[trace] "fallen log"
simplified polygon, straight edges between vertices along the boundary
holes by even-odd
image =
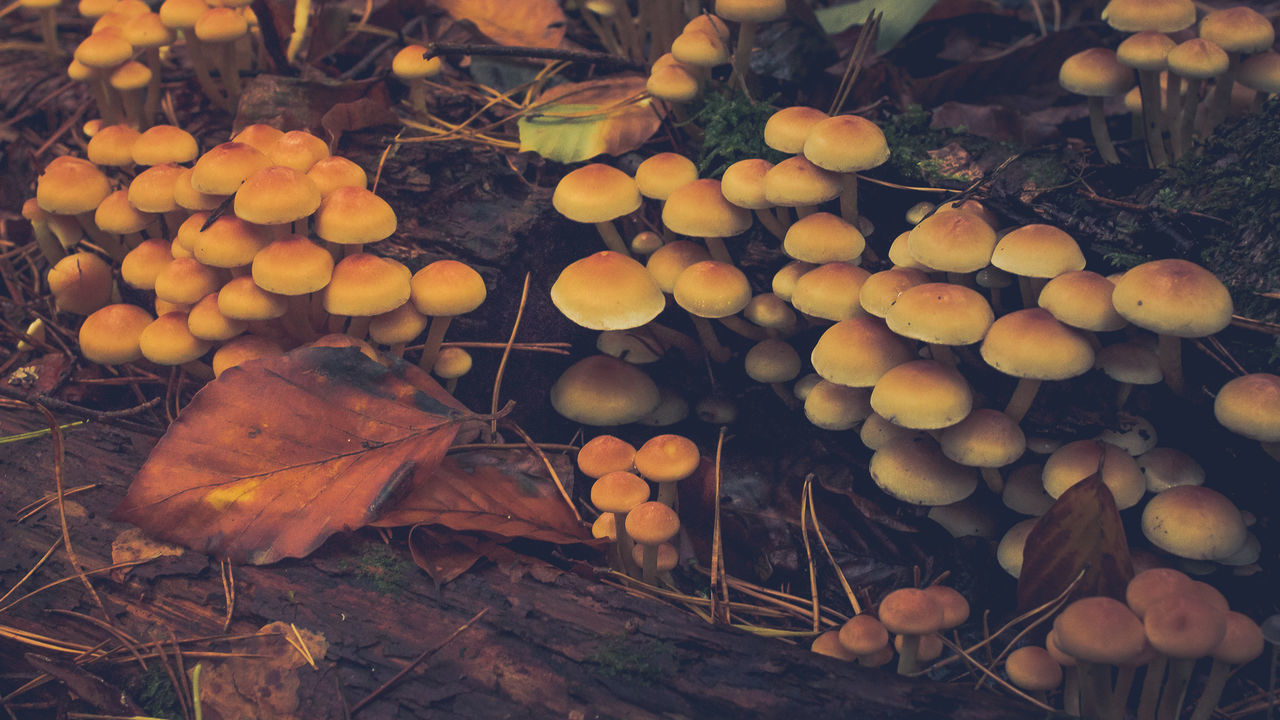
[[[93,573],[112,562],[112,543],[127,527],[107,519],[154,439],[103,425],[87,425],[65,432],[64,488],[98,484],[66,497],[63,503],[75,554],[103,604],[106,618],[79,580],[64,582],[6,609],[14,598],[0,602],[0,625],[92,647],[127,633],[142,651],[158,646],[188,670],[198,661],[205,669],[204,717],[217,719],[257,712],[263,717],[312,718],[780,718],[948,718],[992,720],[1038,716],[1028,705],[965,685],[910,680],[819,656],[795,645],[709,625],[683,610],[531,560],[481,565],[439,588],[410,562],[405,547],[387,547],[371,533],[336,538],[311,557],[267,566],[233,568],[232,601],[216,561],[191,554],[161,558],[128,570]],[[18,511],[52,492],[54,455],[48,436],[6,446],[0,457],[0,587],[11,589],[63,535],[57,502],[19,522]],[[29,660],[30,644],[0,638],[0,697],[51,667],[47,660]],[[22,588],[22,593],[74,574],[61,546]],[[123,654],[66,670],[117,679],[136,661]],[[43,427],[36,413],[0,412],[0,433],[6,435]],[[216,658],[208,653],[247,652],[286,659],[283,665],[253,666],[263,658]],[[238,641],[224,638],[251,635],[272,622],[284,622],[269,634]],[[427,656],[395,683],[382,687],[425,651]],[[224,640],[175,644],[178,639],[213,636]],[[16,708],[26,696],[6,701]]]

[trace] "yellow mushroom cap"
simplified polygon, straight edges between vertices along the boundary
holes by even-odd
[[[1176,44],[1173,40],[1163,33],[1155,31],[1143,31],[1130,36],[1121,42],[1116,50],[1117,60],[1124,65],[1142,71],[1152,71],[1163,70],[1168,67],[1167,55]]]
[[[636,542],[642,545],[655,546],[669,541],[679,532],[680,522],[676,512],[666,505],[656,501],[647,501],[636,506],[628,512],[625,522],[626,531]]]
[[[1026,443],[1025,436],[1019,425],[1001,411],[983,408],[974,410],[962,421],[943,430],[938,438],[943,454],[954,461],[970,467],[1002,467],[1015,461],[1025,453]]]
[[[804,106],[794,106],[777,110],[766,122],[763,134],[764,143],[771,148],[787,154],[799,154],[803,152],[805,142],[812,128],[818,123],[829,118],[828,114],[815,108]]]
[[[219,207],[225,200],[227,196],[202,193],[194,189],[191,184],[191,176],[193,171],[189,168],[183,168],[175,179],[172,190],[173,198],[176,205],[190,211],[202,213],[206,213]]]
[[[1170,71],[1185,78],[1206,79],[1214,77],[1226,71],[1230,63],[1229,55],[1217,45],[1203,38],[1192,38],[1177,45],[1168,52],[1167,61]]]
[[[925,283],[904,289],[885,317],[889,329],[902,336],[924,342],[945,345],[967,345],[980,342],[994,321],[994,314],[985,297],[976,291],[967,287],[946,283]]]
[[[870,415],[872,411],[869,401],[870,393],[866,388],[857,388],[840,385],[824,380],[820,380],[809,389],[804,399],[804,411],[807,419],[814,425],[822,429],[836,431],[849,429]]]
[[[368,328],[368,336],[373,342],[388,346],[410,343],[426,329],[429,323],[429,317],[418,311],[411,300],[390,311],[373,317]]]
[[[1231,431],[1246,437],[1264,442],[1280,442],[1280,376],[1267,373],[1253,373],[1234,378],[1222,386],[1214,400],[1214,413],[1219,423]]]
[[[144,357],[155,363],[168,366],[181,365],[199,358],[212,347],[212,343],[198,338],[191,334],[187,320],[187,313],[175,311],[162,315],[148,325],[139,335],[139,346]]]
[[[303,295],[321,290],[328,284],[333,272],[334,262],[332,254],[304,236],[289,234],[271,242],[254,255],[252,262],[252,277],[259,286],[270,292],[288,296]]]
[[[1010,575],[1015,578],[1019,578],[1023,566],[1025,546],[1027,538],[1038,522],[1039,517],[1033,517],[1018,522],[1008,529],[1002,537],[997,546],[996,554],[999,565]]]
[[[1128,323],[1115,309],[1112,303],[1114,284],[1104,276],[1087,270],[1077,270],[1060,274],[1047,281],[1037,300],[1039,306],[1049,311],[1057,320],[1073,327],[1096,332],[1107,332],[1121,329]]]
[[[1050,654],[1047,650],[1038,646],[1024,646],[1012,651],[1006,661],[1005,671],[1011,682],[1021,689],[1041,692],[1056,689],[1062,682],[1064,674],[1062,667]]]
[[[943,623],[941,629],[952,629],[962,624],[968,619],[970,612],[970,606],[966,598],[954,588],[937,584],[924,588],[943,609]]]
[[[1181,571],[1165,567],[1156,567],[1140,571],[1127,583],[1125,601],[1139,619],[1145,617],[1147,609],[1164,596],[1171,595],[1190,595],[1193,582],[1190,577]]]
[[[1079,440],[1062,446],[1053,452],[1045,462],[1042,478],[1045,490],[1050,496],[1056,499],[1072,486],[1092,475],[1101,472],[1101,480],[1114,497],[1117,509],[1122,510],[1135,505],[1141,500],[1146,490],[1146,481],[1133,457],[1122,449],[1112,444],[1093,440]]]
[[[249,321],[269,320],[283,316],[288,309],[288,302],[286,296],[278,295],[264,290],[255,284],[251,276],[246,275],[234,278],[225,284],[217,293],[217,302],[219,311],[228,318]]]
[[[769,208],[773,205],[765,198],[764,177],[774,164],[764,159],[746,159],[734,163],[726,168],[721,178],[721,191],[727,201],[742,208],[754,210]]]
[[[685,240],[677,240],[664,245],[649,256],[646,261],[645,268],[662,292],[669,294],[673,293],[675,284],[681,273],[693,264],[711,259],[709,252],[703,245]]]
[[[1135,458],[1146,480],[1147,490],[1155,494],[1180,485],[1203,485],[1206,477],[1204,468],[1190,456],[1178,449],[1169,447],[1153,447]]]
[[[271,164],[267,156],[252,146],[236,142],[227,142],[213,147],[195,162],[191,179],[191,185],[197,192],[220,195],[230,195],[236,192],[243,181],[255,172]]]
[[[860,301],[861,286],[870,275],[868,271],[847,262],[830,262],[815,267],[799,276],[790,295],[790,301],[796,310],[812,316],[836,322],[864,314]]]
[[[568,419],[587,425],[600,426],[620,425],[635,422],[649,414],[658,404],[660,398],[657,386],[644,372],[625,362],[607,355],[594,355],[583,359],[568,368],[550,389],[550,401],[557,412]]]
[[[856,115],[841,115],[822,120],[812,126],[803,146],[804,156],[819,167],[830,171],[843,173],[860,172],[879,166],[888,160],[890,152],[884,134],[875,123]]]
[[[694,315],[707,318],[721,318],[736,314],[744,308],[751,298],[750,284],[745,275],[736,266],[713,260],[706,260],[687,267],[677,278],[673,291],[674,300],[683,308]]]
[[[141,89],[147,86],[151,81],[152,71],[143,63],[131,60],[122,64],[110,72],[109,83],[111,87],[122,92]]]
[[[814,212],[790,225],[784,237],[783,249],[786,254],[795,259],[816,264],[855,261],[865,249],[866,243],[864,236],[857,228],[837,215],[824,212]]]
[[[600,163],[592,163],[572,171],[559,181],[553,193],[552,202],[555,209],[570,220],[585,223],[597,223],[609,221],[639,209],[642,199],[634,179],[616,168]]]
[[[218,290],[222,282],[217,269],[203,264],[194,258],[175,258],[156,276],[154,290],[158,299],[173,303],[189,305],[196,303],[205,296]]]
[[[731,237],[745,232],[752,225],[752,217],[749,211],[731,203],[722,194],[720,181],[713,179],[699,179],[676,188],[667,198],[662,213],[662,223],[674,233],[695,237]]]
[[[916,360],[898,365],[884,373],[875,386],[871,395],[871,406],[879,414],[895,424],[914,429],[938,429],[948,427],[961,421],[971,412],[973,401],[973,394],[966,380],[953,366],[931,360]]]
[[[315,233],[324,240],[340,244],[366,244],[384,240],[395,232],[397,227],[397,218],[389,204],[374,193],[362,187],[347,186],[338,188],[329,193],[320,203],[314,217]]]
[[[991,326],[981,345],[980,352],[985,362],[1001,372],[1015,377],[1045,380],[1063,380],[1083,374],[1093,366],[1094,353],[1088,342],[1079,332],[1064,325],[1043,309],[1032,308],[1012,312],[998,318]]]
[[[1159,366],[1159,359],[1153,349],[1139,342],[1122,342],[1104,347],[1096,353],[1096,365],[1109,377],[1119,382],[1125,383],[1147,385],[1159,383],[1164,378]]]
[[[1226,635],[1226,611],[1218,609],[1197,598],[1178,595],[1167,595],[1155,601],[1148,609],[1142,620],[1147,640],[1153,649],[1173,659],[1195,659],[1210,655]]]
[[[795,311],[783,300],[772,292],[754,295],[742,312],[744,317],[751,322],[761,327],[778,330],[785,335],[796,327],[797,317]]]
[[[487,289],[480,274],[468,265],[459,261],[446,259],[432,262],[415,273],[411,281],[411,298],[417,309],[425,315],[437,317],[462,315],[473,311],[483,303],[487,296]]]
[[[838,631],[839,644],[848,651],[856,655],[865,655],[876,652],[889,644],[889,634],[883,623],[876,617],[864,613],[855,616],[846,621]]]
[[[399,78],[406,80],[420,79],[439,75],[443,70],[443,61],[440,57],[424,58],[427,50],[423,45],[410,44],[406,46],[396,53],[392,61],[392,72]]]
[[[90,314],[81,326],[78,337],[82,355],[89,361],[106,365],[117,365],[135,361],[142,356],[139,341],[142,331],[155,319],[145,310],[132,304],[112,304],[104,306]]]
[[[335,265],[329,284],[322,291],[325,310],[333,315],[360,316],[374,316],[393,310],[410,299],[410,273],[404,265],[394,260],[365,253],[356,253],[345,257]]]
[[[1270,49],[1275,40],[1275,32],[1270,20],[1252,8],[1244,5],[1210,11],[1201,19],[1199,30],[1200,37],[1217,45],[1227,52],[1249,53],[1258,52]]]
[[[992,254],[997,242],[995,234],[989,225],[978,216],[966,211],[952,210],[940,210],[922,221],[913,228],[907,238],[907,251],[916,262],[937,270],[960,273],[974,272],[985,267],[991,262]]]
[[[747,353],[744,359],[744,366],[747,376],[758,382],[767,383],[783,383],[794,379],[801,372],[802,360],[793,346],[784,340],[777,338],[767,338],[755,344]]]
[[[700,88],[697,78],[688,66],[673,60],[660,68],[656,62],[646,82],[646,90],[655,97],[673,103],[689,102],[699,96]]]
[[[124,282],[132,287],[144,290],[154,290],[155,279],[173,259],[170,243],[162,238],[153,238],[144,241],[128,252],[121,263],[121,277]]]
[[[285,166],[273,165],[257,171],[248,177],[235,194],[234,211],[237,216],[249,222],[262,225],[286,224],[310,216],[321,204],[321,194],[318,187],[306,174]]]
[[[465,375],[471,371],[473,364],[473,359],[470,353],[463,348],[454,346],[446,346],[441,348],[431,370],[436,376],[446,380],[457,379]]]
[[[1228,556],[1235,552],[1244,544],[1247,532],[1237,507],[1227,497],[1204,486],[1185,485],[1172,488],[1156,495],[1147,503],[1142,516],[1143,534],[1157,547],[1177,556],[1191,559],[1212,560]]]
[[[271,233],[268,228],[245,221],[231,214],[226,214],[219,217],[202,231],[193,233],[190,247],[196,260],[208,266],[219,268],[233,268],[251,264],[256,254],[271,241]]]
[[[902,292],[909,288],[929,282],[928,274],[916,269],[895,266],[889,269],[871,274],[862,284],[859,294],[859,301],[864,310],[871,315],[881,318],[885,318]]]
[[[1124,32],[1156,31],[1170,33],[1188,28],[1195,22],[1196,12],[1194,4],[1189,0],[1110,0],[1101,13],[1102,19],[1115,29]]]
[[[1068,57],[1063,63],[1059,72],[1059,81],[1061,86],[1071,92],[1088,97],[1110,97],[1124,94],[1134,83],[1133,70],[1119,62],[1114,51],[1107,48],[1098,47],[1085,50]]]
[[[248,25],[243,15],[229,7],[213,7],[203,13],[196,22],[194,28],[196,37],[201,41],[214,43],[223,42],[230,42],[246,35],[248,31]]]
[[[934,440],[926,435],[896,439],[876,449],[869,463],[869,471],[873,479],[882,490],[901,501],[916,505],[932,506],[947,505],[961,501],[973,493],[978,486],[978,474],[972,469],[961,465],[947,458]]]
[[[1054,503],[1054,499],[1045,492],[1042,481],[1042,465],[1032,464],[1017,467],[1004,478],[1005,484],[1001,494],[1002,504],[1020,515],[1039,516],[1045,514]]]
[[[1226,615],[1226,630],[1223,638],[1213,650],[1211,655],[1217,660],[1232,665],[1241,665],[1249,663],[1264,651],[1264,639],[1260,628],[1251,618],[1238,612],[1228,611]]]
[[[239,335],[228,341],[216,350],[212,359],[212,368],[216,378],[231,368],[256,359],[275,357],[283,354],[283,348],[276,340],[255,334]]]
[[[921,437],[925,434],[920,431],[901,427],[890,422],[878,414],[873,412],[868,415],[859,431],[859,437],[865,447],[874,451],[897,440]],[[1039,479],[1037,475],[1037,484]]]
[[[678,434],[661,434],[648,439],[635,453],[634,462],[636,472],[646,479],[656,483],[675,482],[689,477],[697,469],[701,459],[701,454],[697,446],[692,440]]]
[[[598,478],[608,473],[618,471],[630,471],[634,466],[634,462],[637,451],[633,445],[611,434],[601,434],[587,442],[579,449],[577,456],[577,464],[582,473],[588,477]]]
[[[912,635],[925,635],[933,633],[943,626],[943,610],[932,595],[923,590],[915,588],[900,588],[889,593],[881,600],[877,613],[881,622],[890,633]]]
[[[133,126],[125,124],[103,126],[89,141],[85,150],[89,161],[96,165],[122,167],[133,164],[133,146],[141,135]]]
[[[685,24],[683,31],[698,31],[711,32],[719,36],[721,40],[727,42],[730,37],[728,26],[722,19],[714,14],[707,12],[703,12],[695,16]]]
[[[650,495],[650,489],[647,483],[636,474],[626,471],[611,471],[600,476],[592,486],[590,493],[592,503],[600,511],[614,513],[627,513],[637,506],[647,501]]]
[[[1145,642],[1142,623],[1125,604],[1104,595],[1078,599],[1066,606],[1054,622],[1054,629],[1057,634],[1057,644],[1062,651],[1080,661],[1108,664],[1122,664],[1142,653]]]
[[[811,206],[820,204],[839,196],[841,187],[838,174],[818,167],[801,155],[797,155],[782,161],[769,170],[765,176],[765,199],[773,205],[790,207]]]
[[[1241,62],[1237,70],[1237,80],[1242,84],[1258,92],[1273,93],[1280,92],[1280,54],[1268,51],[1251,56]]]
[[[255,123],[245,127],[233,136],[232,141],[251,146],[266,155],[270,152],[272,147],[283,137],[284,132],[270,125]]]
[[[1067,272],[1083,270],[1085,259],[1076,241],[1067,233],[1055,227],[1042,224],[1031,224],[1011,231],[998,241],[990,258],[990,264],[1009,273],[1025,277],[1052,278]]]
[[[106,69],[113,68],[127,61],[133,53],[133,47],[125,40],[121,31],[116,28],[104,28],[93,32],[80,43],[74,52],[74,59],[86,66],[95,69]]]
[[[363,168],[347,158],[335,155],[317,161],[307,172],[307,176],[317,185],[322,197],[341,187],[352,187],[367,188],[368,181],[367,174]]]
[[[672,152],[663,152],[646,159],[636,168],[635,183],[638,190],[644,197],[660,200],[666,200],[678,188],[698,179],[697,169],[693,161],[683,155]]]
[[[327,143],[318,137],[302,130],[294,130],[283,133],[270,147],[266,154],[272,164],[286,166],[303,173],[308,172],[315,163],[331,155]]]
[[[776,272],[771,280],[771,288],[774,294],[786,302],[790,302],[800,277],[815,269],[817,265],[800,261],[792,261]]]
[[[116,235],[124,235],[139,232],[156,221],[155,214],[139,212],[129,201],[127,190],[117,190],[106,197],[97,207],[94,214],[94,223],[102,231]]]
[[[1118,313],[1133,324],[1160,334],[1187,338],[1208,336],[1230,325],[1233,306],[1228,290],[1215,275],[1199,265],[1180,259],[1165,259],[1144,263],[1129,270],[1117,281],[1112,301]]]
[[[203,298],[190,309],[187,316],[188,328],[193,336],[200,339],[216,342],[226,341],[244,332],[249,327],[246,320],[227,317],[218,307],[218,298],[221,293],[211,293]]]
[[[112,292],[111,266],[95,254],[86,252],[76,252],[63,257],[47,273],[46,280],[60,310],[77,314],[87,315],[109,304]]]
[[[724,63],[729,59],[730,53],[725,43],[717,33],[698,30],[682,31],[672,42],[671,53],[677,61],[693,66],[710,68]]]
[[[865,315],[840,321],[826,330],[815,345],[810,358],[815,371],[825,379],[831,382],[854,387],[872,387],[892,368],[912,360],[914,355],[911,349],[901,338],[890,331],[880,319]]]
[[[179,209],[176,197],[177,186],[186,169],[174,164],[165,163],[151,166],[137,175],[129,185],[127,194],[129,203],[139,211],[151,213],[166,213]]]
[[[75,215],[94,210],[113,191],[105,174],[91,162],[68,156],[62,156],[51,161],[37,181],[36,199],[40,208],[49,213],[64,215]]]
[[[596,330],[623,330],[642,326],[656,317],[665,307],[665,297],[649,272],[638,262],[620,253],[606,250],[595,253],[572,263],[562,271],[551,288],[551,299],[558,309],[577,325]]]
[[[123,26],[122,31],[126,41],[136,48],[158,48],[172,43],[174,38],[173,31],[164,24],[158,13],[148,11],[132,18]]]

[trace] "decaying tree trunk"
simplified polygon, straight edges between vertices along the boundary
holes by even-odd
[[[910,681],[821,657],[785,643],[712,627],[684,611],[537,563],[483,564],[437,590],[398,547],[388,554],[373,536],[338,538],[308,560],[234,569],[235,604],[226,634],[251,633],[276,620],[324,637],[328,644],[313,669],[297,659],[293,678],[281,679],[275,670],[261,673],[264,692],[291,695],[265,700],[241,680],[234,684],[249,707],[259,707],[262,717],[341,718],[425,650],[437,645],[479,612],[488,609],[480,619],[353,715],[357,718],[963,718],[987,720],[1038,716],[1027,706],[966,685]],[[217,562],[190,555],[157,559],[125,575],[103,573],[90,576],[114,624],[143,643],[224,633],[227,604]],[[88,571],[111,563],[111,543],[126,527],[106,519],[153,440],[91,424],[66,432],[65,487],[99,482],[100,487],[69,496],[65,503],[71,539],[81,565]],[[7,590],[62,536],[56,503],[19,524],[15,511],[53,490],[51,439],[44,437],[0,450],[0,588]],[[55,607],[101,618],[101,612],[81,583],[73,579],[0,614],[0,624],[92,646],[112,636],[87,622],[48,612]],[[38,672],[24,657],[31,646],[0,638],[0,696]],[[208,685],[216,685],[220,663],[253,661],[198,660],[192,649],[245,652],[246,646],[233,641],[184,647],[186,667],[206,662]],[[61,547],[22,591],[73,574]],[[0,414],[0,431],[5,435],[42,426],[34,413]],[[212,695],[204,704],[205,718],[233,717]],[[390,563],[368,561],[371,549],[396,559]],[[110,678],[113,671],[103,663],[88,668]],[[254,643],[284,642],[275,636]]]

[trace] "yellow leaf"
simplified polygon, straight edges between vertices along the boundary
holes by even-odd
[[[560,46],[565,36],[566,20],[564,13],[556,0],[436,0],[436,4],[454,18],[472,22],[481,33],[498,44],[512,46],[556,48]]]
[[[559,85],[542,94],[531,111],[519,119],[520,150],[534,152],[550,160],[566,163],[582,161],[600,154],[618,155],[636,149],[657,131],[661,121],[658,108],[644,91],[645,77],[630,75]]]

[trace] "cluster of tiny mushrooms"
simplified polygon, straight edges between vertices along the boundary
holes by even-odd
[[[1140,519],[1145,536],[1160,553],[1134,552],[1146,569],[1128,586],[1128,604],[1099,596],[1068,604],[1055,622],[1046,647],[1023,646],[1007,654],[1007,676],[1032,694],[1058,687],[1065,667],[1067,709],[1090,717],[1122,717],[1135,669],[1147,667],[1139,718],[1178,717],[1195,657],[1215,658],[1193,718],[1208,718],[1230,668],[1261,652],[1261,636],[1247,617],[1231,611],[1212,587],[1162,566],[1177,558],[1185,570],[1251,566],[1259,556],[1249,514],[1204,484],[1206,472],[1186,452],[1157,445],[1157,431],[1147,419],[1123,412],[1133,386],[1165,384],[1182,393],[1181,339],[1205,337],[1226,328],[1233,305],[1226,289],[1210,271],[1181,259],[1151,261],[1109,277],[1085,269],[1085,258],[1072,236],[1050,225],[1008,227],[974,199],[935,207],[924,202],[908,213],[909,228],[889,244],[887,269],[872,273],[859,265],[886,265],[865,243],[874,228],[857,213],[858,175],[887,161],[890,151],[879,127],[859,116],[783,107],[767,121],[763,141],[789,157],[778,164],[747,158],[730,166],[720,179],[700,178],[693,162],[681,154],[652,155],[632,176],[602,162],[583,165],[556,185],[553,207],[572,221],[596,224],[607,248],[566,266],[552,286],[550,299],[574,323],[599,332],[600,353],[573,364],[550,389],[553,408],[570,420],[595,427],[673,424],[689,413],[684,398],[660,388],[641,369],[673,349],[718,365],[734,360],[716,333],[727,331],[754,341],[744,357],[746,373],[822,429],[857,432],[873,451],[869,472],[880,489],[905,503],[930,507],[929,516],[952,532],[995,538],[994,498],[1029,518],[1007,529],[997,548],[1000,564],[1016,577],[1035,519],[1072,485],[1098,472],[1122,512],[1151,494]],[[277,355],[327,332],[367,338],[396,358],[426,330],[419,364],[453,383],[472,363],[465,350],[440,348],[450,318],[477,309],[487,295],[483,279],[464,263],[442,259],[412,273],[404,264],[363,250],[396,232],[395,211],[368,188],[365,170],[307,132],[252,125],[200,155],[195,137],[173,125],[155,125],[161,50],[179,37],[202,90],[221,107],[236,107],[239,46],[255,42],[247,4],[165,0],[157,13],[140,0],[80,0],[82,15],[97,19],[67,73],[90,84],[102,116],[86,125],[88,159],[57,157],[38,178],[35,197],[23,206],[48,271],[56,309],[85,317],[78,331],[83,358],[106,366],[140,362],[179,367],[208,378],[254,358]],[[1111,0],[1102,16],[1119,30],[1136,33],[1119,50],[1089,49],[1062,65],[1062,83],[1089,98],[1101,157],[1118,162],[1101,119],[1101,99],[1130,90],[1133,69],[1139,70],[1142,124],[1152,164],[1183,153],[1223,118],[1234,81],[1259,91],[1277,92],[1270,22],[1245,7],[1206,14],[1198,36],[1178,44],[1162,33],[1183,31],[1196,21],[1190,0]],[[675,482],[694,474],[702,458],[695,442],[678,435],[656,435],[638,449],[612,435],[598,435],[577,456],[583,474],[596,480],[589,495],[600,514],[592,532],[617,541],[614,563],[652,583],[677,565]],[[945,586],[894,590],[841,628],[814,640],[814,650],[871,666],[885,665],[894,656],[888,633],[896,633],[900,673],[942,653],[938,632],[963,623],[969,611],[965,598]],[[653,66],[647,89],[678,112],[710,82],[715,67],[733,61],[732,78],[745,77],[757,23],[778,19],[785,2],[718,0],[715,13],[695,16]],[[1098,369],[1116,381],[1115,408],[1127,427],[1062,445],[1047,438],[1027,438],[1019,425],[1042,383],[1065,381]],[[1280,377],[1262,372],[1234,378],[1218,391],[1213,410],[1222,425],[1280,455]],[[734,262],[731,238],[743,236],[758,221],[790,259],[758,293]],[[393,61],[393,72],[410,84],[409,105],[421,112],[423,79],[442,72],[424,46],[408,46]],[[979,407],[964,370],[976,362],[1017,380],[1004,409]],[[662,232],[638,232],[629,243],[613,223],[630,215],[660,212]],[[825,328],[808,355],[811,373],[791,340],[800,328]],[[697,340],[654,320],[683,312],[696,330]],[[733,407],[700,408],[717,423],[731,421]],[[1202,80],[1215,78],[1207,103],[1199,103]],[[122,300],[153,297],[154,311]],[[738,49],[730,54],[730,24],[737,24]],[[37,339],[44,330],[38,320],[27,329]],[[206,60],[220,63],[216,83]]]

